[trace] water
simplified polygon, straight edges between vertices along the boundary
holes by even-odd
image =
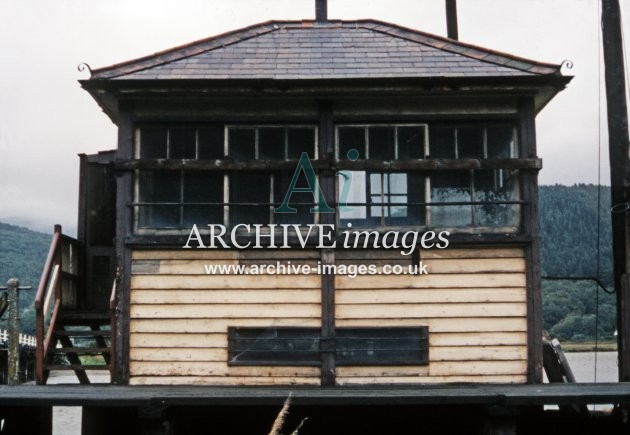
[[[617,352],[573,352],[569,353],[564,353],[573,372],[577,382],[618,382],[618,375]],[[597,362],[597,366],[595,371],[595,362]]]

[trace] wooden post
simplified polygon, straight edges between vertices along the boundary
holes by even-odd
[[[446,0],[446,8],[447,30],[447,34],[448,38],[458,40],[458,30],[457,9],[457,5],[456,0]]]
[[[613,205],[621,204],[627,201],[626,192],[628,188],[628,146],[629,142],[623,47],[620,18],[620,9],[618,0],[602,0],[602,28],[608,122],[610,164],[611,172],[611,193]],[[627,213],[612,213],[612,220],[614,269],[614,280],[617,298],[617,316],[619,371],[619,381],[630,381],[630,346],[627,335],[630,331],[630,319],[624,316],[623,307],[630,306],[630,296],[622,284],[622,277],[627,271],[626,251],[627,247],[626,221]]]
[[[9,331],[8,344],[8,385],[17,385],[20,383],[19,378],[19,334],[20,330],[19,319],[19,281],[13,277],[7,281],[9,308],[9,312],[8,327]]]

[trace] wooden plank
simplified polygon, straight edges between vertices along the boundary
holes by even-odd
[[[150,290],[141,290],[137,289],[131,292],[131,304],[206,304],[211,303],[216,304],[289,303],[321,303],[321,291],[314,289],[293,289],[271,290]]]
[[[526,361],[524,360],[492,361],[476,361],[448,362],[432,361],[429,366],[402,366],[398,367],[384,366],[342,366],[337,368],[337,373],[339,377],[404,377],[433,376],[454,376],[475,375],[480,376],[489,375],[493,376],[502,375],[526,375]]]
[[[238,258],[242,260],[298,260],[313,259],[317,260],[320,258],[320,254],[319,250],[313,249],[282,249],[251,249],[238,251]],[[280,246],[282,238],[277,236],[277,245]]]
[[[298,277],[290,275],[231,275],[227,276],[215,275],[191,276],[160,276],[153,275],[149,276],[133,276],[131,280],[131,289],[138,289],[247,289],[284,288],[288,289],[301,288],[320,288],[320,277],[316,275],[302,275]]]
[[[489,259],[496,258],[525,258],[524,250],[521,248],[491,248],[478,246],[480,247],[468,248],[454,248],[438,249],[420,250],[420,257],[422,260],[435,259],[454,259],[465,258],[476,259],[485,258]]]
[[[234,250],[216,249],[199,249],[194,248],[190,249],[168,250],[150,249],[152,250],[134,250],[132,254],[132,260],[160,260],[164,259],[181,260],[221,260],[238,259],[238,251]]]
[[[518,375],[527,376],[527,360],[521,360],[519,361],[479,361],[435,362],[430,364],[429,368],[430,376],[453,376],[476,375]]]
[[[349,261],[354,260],[360,261],[367,260],[405,260],[411,263],[412,261],[412,255],[406,256],[400,253],[400,249],[383,249],[379,250],[371,249],[344,249],[344,250],[335,250],[335,260]]]
[[[525,259],[521,258],[469,258],[467,259],[440,259],[422,260],[423,264],[427,266],[427,270],[429,274],[438,273],[490,273],[513,272],[519,272],[524,273],[526,266]]]
[[[375,304],[337,305],[337,318],[368,318],[375,319],[417,317],[444,317],[455,318],[468,316],[473,317],[525,317],[527,309],[525,303],[481,303],[417,304],[412,303],[408,304]]]
[[[279,317],[321,318],[321,304],[272,304],[187,304],[169,305],[165,304],[135,305],[131,307],[131,318],[252,318],[262,317],[266,318]]]
[[[430,348],[430,358],[431,362],[444,361],[496,361],[523,360],[527,360],[527,346],[473,346],[451,347],[436,347]]]
[[[227,333],[212,333],[204,334],[200,333],[188,334],[173,334],[165,333],[161,334],[141,333],[134,333],[130,335],[130,342],[132,348],[200,348],[227,348]]]
[[[319,318],[310,318],[310,319],[290,317],[284,318],[266,318],[257,318],[227,319],[223,318],[213,319],[206,318],[184,319],[156,319],[152,318],[146,319],[131,319],[131,332],[144,332],[157,333],[161,332],[172,333],[226,333],[228,326],[253,327],[278,327],[282,326],[321,327],[321,322]],[[501,330],[509,330],[509,324],[506,328]],[[496,327],[505,326],[502,324]]]
[[[428,376],[406,377],[346,377],[338,376],[337,381],[338,385],[343,386],[357,385],[396,384],[452,384],[456,383],[475,384],[479,383],[492,384],[524,384],[527,380],[526,376],[518,375],[465,375],[463,376]]]
[[[353,279],[345,276],[335,276],[335,289],[342,289],[403,288],[472,288],[489,287],[493,288],[504,287],[524,287],[526,283],[524,274],[516,273],[496,273],[492,274],[431,274],[418,276],[400,275],[387,275],[359,276]]]
[[[148,275],[152,274],[169,275],[207,275],[206,266],[218,267],[234,265],[243,265],[243,273],[253,275],[261,271],[266,271],[270,265],[273,266],[273,271],[281,270],[278,275],[292,274],[294,275],[301,274],[303,265],[307,265],[312,269],[311,273],[317,273],[317,260],[305,260],[301,259],[285,260],[269,259],[265,260],[247,259],[230,259],[208,260],[191,259],[183,260],[179,259],[177,260],[134,260],[132,267],[132,274],[137,275]],[[281,272],[286,270],[286,274]]]
[[[525,317],[503,318],[478,318],[462,317],[455,320],[450,318],[422,318],[390,319],[379,319],[378,324],[383,327],[392,326],[421,326],[425,325],[429,327],[430,334],[438,332],[446,333],[451,332],[455,333],[468,332],[527,332],[527,321]],[[337,319],[336,323],[338,327],[371,327],[375,326],[375,319]]]
[[[405,289],[369,290],[337,290],[336,298],[338,305],[349,304],[406,303],[461,303],[468,302],[472,303],[479,302],[526,302],[526,288],[502,288],[498,289],[488,288],[468,288],[464,289],[451,289],[429,290],[421,289],[409,290]]]
[[[206,361],[202,362],[180,361],[169,362],[143,361],[132,361],[130,364],[130,376],[223,376],[260,377],[264,376],[273,377],[320,377],[320,367],[314,367],[300,366],[296,367],[286,366],[232,366],[228,366],[226,361],[220,362],[214,362]]]
[[[226,363],[228,356],[227,349],[219,348],[132,348],[130,354],[131,361],[183,361],[212,362],[210,361]]]
[[[223,249],[192,248],[190,249],[166,250],[154,249],[148,250],[134,250],[132,256],[133,260],[236,260],[238,259],[251,260],[259,259],[264,260],[280,260],[319,259],[319,254],[318,250],[285,249],[271,250],[267,249],[249,250]]]
[[[527,343],[527,332],[484,332],[482,333],[430,333],[430,345],[432,349],[435,346],[491,346],[510,345],[525,346]]]
[[[135,376],[130,378],[129,385],[193,385],[197,386],[204,385],[229,386],[234,386],[271,385],[275,386],[282,385],[304,385],[319,386],[320,382],[319,377],[270,377],[266,376],[256,377],[249,377],[225,376],[221,377],[215,376]]]

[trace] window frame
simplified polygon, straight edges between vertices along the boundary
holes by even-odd
[[[284,124],[274,123],[270,124],[262,123],[223,123],[221,127],[223,132],[222,159],[199,159],[199,130],[215,126],[219,123],[206,123],[182,124],[170,123],[165,125],[147,124],[139,124],[134,127],[134,145],[133,154],[136,160],[185,161],[201,161],[244,162],[258,160],[260,144],[259,139],[259,128],[281,128],[285,129],[284,138],[284,159],[264,159],[271,162],[270,168],[259,172],[269,175],[269,187],[270,193],[269,202],[262,204],[269,206],[269,222],[260,222],[264,225],[273,223],[273,208],[278,206],[284,198],[274,198],[274,184],[276,177],[276,173],[284,171],[293,172],[282,168],[273,168],[273,162],[282,162],[299,161],[299,158],[288,158],[289,141],[289,129],[308,129],[313,131],[313,155],[312,160],[316,160],[320,152],[319,133],[319,126],[314,123],[288,123]],[[132,214],[134,234],[141,235],[184,235],[189,233],[191,226],[183,226],[183,208],[187,205],[219,205],[223,207],[223,221],[216,223],[223,225],[227,228],[232,228],[230,208],[235,205],[231,203],[230,184],[231,175],[240,173],[238,169],[216,171],[223,174],[223,203],[206,203],[200,204],[183,202],[184,172],[195,170],[182,168],[169,170],[179,173],[179,180],[180,202],[167,202],[163,205],[179,208],[179,220],[181,227],[164,227],[140,226],[140,207],[160,206],[158,202],[140,202],[140,170],[161,170],[159,169],[137,169],[133,171],[132,196]],[[254,159],[244,160],[231,159],[229,151],[229,134],[231,129],[255,130],[255,150]],[[195,133],[195,159],[170,159],[170,129],[193,129]],[[164,129],[167,135],[166,144],[166,152],[167,158],[145,159],[141,158],[142,150],[142,129]],[[313,214],[313,223],[319,223],[319,214]],[[203,225],[209,222],[198,222]]]
[[[369,127],[395,127],[395,156],[398,157],[398,127],[416,127],[421,126],[425,128],[424,159],[404,159],[407,160],[434,160],[431,155],[431,128],[447,128],[453,130],[453,142],[455,158],[438,160],[460,160],[464,159],[483,160],[496,160],[488,158],[488,130],[492,128],[503,128],[511,130],[512,138],[508,157],[500,158],[499,160],[519,159],[520,150],[518,132],[518,126],[514,120],[498,121],[444,121],[409,123],[345,123],[341,122],[334,125],[335,133],[335,141],[334,148],[336,161],[340,161],[340,139],[339,130],[346,127],[355,128],[364,128],[365,141],[364,160],[369,160]],[[469,170],[470,186],[469,202],[471,209],[471,225],[455,226],[435,225],[433,217],[432,207],[444,207],[440,203],[432,201],[432,175],[439,172],[447,173],[455,170],[445,170],[441,169],[417,171],[424,180],[424,216],[423,223],[402,225],[385,224],[386,219],[392,219],[384,216],[373,218],[369,209],[373,206],[370,200],[371,195],[369,178],[373,174],[411,173],[413,171],[402,171],[393,169],[388,171],[362,170],[356,171],[365,173],[365,204],[354,206],[366,208],[365,226],[354,222],[360,219],[351,219],[353,228],[386,231],[401,228],[439,229],[459,233],[489,233],[518,232],[522,225],[521,178],[520,171],[506,168],[497,168],[496,170],[517,171],[517,178],[514,187],[515,200],[496,202],[497,205],[509,203],[516,206],[514,225],[500,226],[477,225],[476,214],[476,208],[483,204],[475,200],[475,172],[482,169]],[[483,157],[475,158],[458,158],[459,145],[459,129],[476,128],[482,130],[482,137]],[[337,177],[336,204],[341,200],[341,186]],[[337,212],[336,221],[338,228],[342,227],[341,213]],[[398,204],[390,202],[384,206],[394,206]],[[407,206],[413,206],[415,202],[409,201]]]

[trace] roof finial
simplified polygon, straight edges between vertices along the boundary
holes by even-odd
[[[319,22],[323,22],[327,21],[327,0],[315,0],[316,17],[316,21]]]

